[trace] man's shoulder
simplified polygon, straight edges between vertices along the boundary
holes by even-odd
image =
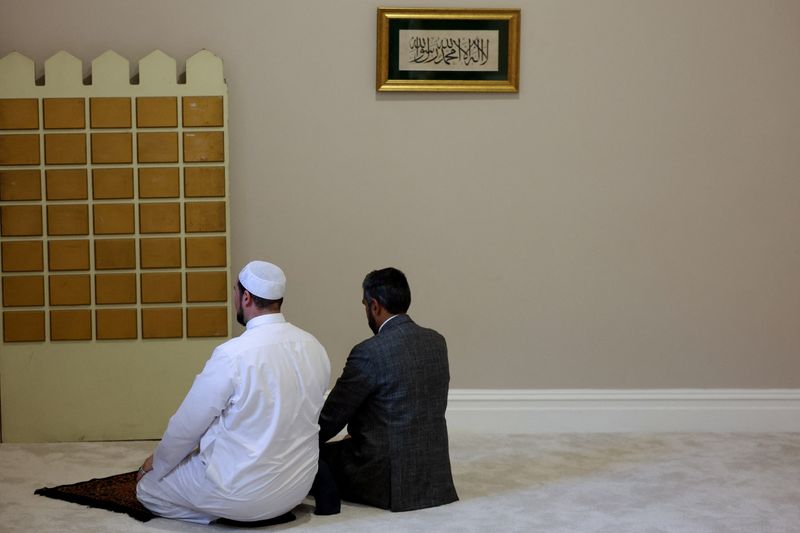
[[[445,338],[436,330],[418,325],[406,315],[402,315],[388,323],[380,333],[361,342],[353,348],[353,353],[369,353],[377,351],[385,351],[391,347],[412,344],[425,344],[432,348],[437,345],[446,346]]]
[[[396,342],[398,337],[417,337],[438,338],[444,341],[444,337],[437,331],[431,328],[420,325],[413,321],[409,315],[398,315],[398,317],[387,324],[385,331],[384,339],[388,341]],[[379,338],[383,335],[378,335],[375,337]]]

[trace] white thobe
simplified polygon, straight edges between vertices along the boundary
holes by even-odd
[[[137,484],[137,498],[156,515],[196,522],[207,523],[221,517],[242,521],[262,520],[286,513],[306,498],[316,473],[318,461],[318,420],[330,375],[330,365],[325,349],[312,335],[290,324],[280,313],[257,316],[248,321],[246,332],[216,348],[176,413],[172,416],[162,439],[154,453],[153,469]]]

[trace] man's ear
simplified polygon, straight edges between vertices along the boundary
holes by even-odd
[[[250,293],[249,291],[245,289],[242,293],[242,306],[248,305],[252,302],[252,298]]]
[[[375,316],[379,315],[382,308],[382,305],[374,298],[369,301],[370,310]]]

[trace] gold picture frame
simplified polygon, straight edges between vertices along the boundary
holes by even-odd
[[[489,92],[516,93],[519,89],[519,65],[520,9],[391,8],[377,8],[377,45],[376,90],[384,92],[411,91],[446,92]]]

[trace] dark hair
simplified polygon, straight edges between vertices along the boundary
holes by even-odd
[[[390,267],[370,272],[365,278],[362,284],[364,301],[376,300],[389,312],[395,314],[404,313],[408,310],[411,300],[410,288],[405,275],[398,269]]]
[[[272,300],[260,297],[255,295],[248,291],[256,307],[260,309],[272,307],[277,305],[278,309],[282,306],[283,298]],[[238,287],[241,295],[247,289],[242,285],[241,281],[237,280]]]

